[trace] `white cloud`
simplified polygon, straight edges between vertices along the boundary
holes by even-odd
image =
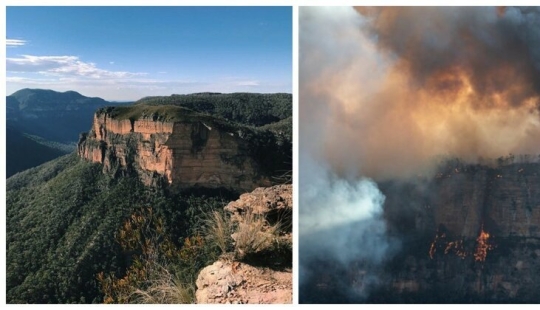
[[[25,45],[27,41],[26,40],[14,39],[6,39],[6,46],[11,47],[23,46]]]
[[[137,73],[122,71],[111,71],[98,68],[94,63],[81,61],[78,56],[43,56],[23,55],[16,58],[6,58],[6,67],[8,72],[27,73],[38,73],[44,75],[69,76],[76,76],[94,79],[111,78],[127,78],[145,75],[145,73]]]
[[[260,82],[255,80],[249,80],[245,81],[240,81],[235,84],[238,86],[259,86],[260,84]]]
[[[23,88],[40,88],[53,89],[59,91],[76,90],[88,96],[101,97],[108,100],[136,100],[146,96],[151,96],[203,92],[221,92],[225,93],[249,91],[258,92],[278,92],[289,91],[290,85],[274,84],[253,77],[239,76],[230,76],[214,78],[207,78],[199,76],[181,77],[176,77],[176,72],[161,71],[153,73],[143,73],[108,70],[100,68],[94,63],[82,61],[78,56],[49,56],[20,55],[6,59],[7,77],[6,83],[8,94]],[[107,65],[113,61],[105,61]]]

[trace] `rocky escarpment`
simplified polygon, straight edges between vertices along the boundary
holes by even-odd
[[[302,296],[309,302],[328,301],[334,302],[413,303],[495,303],[540,302],[540,229],[540,164],[527,160],[520,162],[502,162],[494,165],[467,165],[456,160],[449,163],[431,178],[419,178],[407,181],[391,181],[377,184],[385,196],[384,213],[388,237],[391,241],[387,256],[374,266],[367,266],[365,262],[359,261],[347,266],[329,261],[317,262],[318,273],[314,275]],[[368,246],[376,248],[377,243]]]
[[[108,173],[121,174],[136,172],[145,185],[154,185],[164,181],[172,187],[179,189],[198,187],[207,188],[223,188],[237,192],[243,192],[259,186],[269,186],[268,177],[261,173],[261,167],[252,156],[249,143],[242,137],[244,132],[231,126],[227,126],[208,116],[202,116],[191,111],[177,107],[147,107],[138,106],[133,108],[114,108],[102,109],[95,113],[92,128],[88,134],[82,134],[78,144],[78,153],[81,157],[91,161],[103,164],[103,170]]]
[[[434,232],[438,230],[448,236],[476,238],[483,228],[494,236],[502,238],[511,237],[540,238],[540,167],[538,163],[518,163],[492,168],[485,166],[454,163],[441,170],[432,180],[418,180],[414,182],[381,184],[381,189],[387,197],[385,208],[385,215],[391,224],[390,228],[398,233],[419,232]],[[402,214],[405,208],[413,212]]]
[[[231,304],[246,303],[292,303],[292,185],[280,185],[267,188],[257,188],[252,192],[241,195],[239,199],[228,204],[225,208],[231,215],[231,221],[237,226],[232,235],[234,242],[235,254],[234,258],[225,256],[213,264],[202,269],[196,281],[197,289],[196,293],[197,303],[227,303]]]
[[[407,183],[382,184],[381,188],[386,196],[385,211],[390,233],[403,241],[402,248],[388,264],[382,277],[383,288],[371,295],[372,301],[455,302],[539,302],[540,298],[536,292],[540,291],[540,176],[540,163],[515,163],[491,167],[476,165],[468,165],[453,162],[439,172],[434,179]]]

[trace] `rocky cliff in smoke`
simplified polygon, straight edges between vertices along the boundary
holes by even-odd
[[[300,280],[300,302],[346,302],[479,303],[540,302],[539,226],[540,218],[539,164],[540,110],[539,32],[540,14],[538,7],[358,7],[317,7],[300,9],[300,48],[303,52],[300,63],[300,137],[300,188],[306,188],[300,196]],[[441,159],[459,158],[439,166]],[[508,153],[517,156],[495,159]]]
[[[464,302],[538,302],[540,264],[537,258],[540,252],[540,163],[515,163],[512,155],[497,167],[463,164],[458,161],[451,162],[430,181],[384,184],[380,188],[386,196],[385,213],[391,233],[404,239],[403,249],[387,266],[385,280],[387,286],[379,297],[373,296],[378,302],[390,295],[392,300]]]
[[[309,301],[321,300],[335,302],[405,302],[422,303],[426,302],[479,303],[540,302],[537,293],[540,289],[540,196],[540,164],[532,162],[532,157],[520,163],[511,156],[500,160],[499,165],[469,165],[456,160],[450,161],[431,178],[419,178],[407,181],[389,181],[378,184],[385,197],[384,214],[389,236],[402,244],[388,256],[381,266],[376,267],[377,280],[367,298],[355,295],[366,280],[365,275],[368,266],[361,262],[353,263],[347,270],[328,262],[319,262],[320,273],[304,294]],[[339,300],[331,299],[330,294],[338,295]],[[335,287],[341,288],[337,294]]]
[[[230,125],[225,121],[210,116],[199,114],[184,108],[172,106],[158,106],[148,107],[140,105],[134,108],[112,108],[102,109],[95,113],[92,128],[88,134],[82,134],[78,146],[78,155],[88,160],[103,164],[103,172],[116,174],[136,172],[145,185],[155,185],[163,181],[176,189],[196,188],[223,188],[237,192],[247,191],[259,186],[270,185],[269,177],[262,172],[264,168],[256,160],[250,138],[256,133],[247,128]]]

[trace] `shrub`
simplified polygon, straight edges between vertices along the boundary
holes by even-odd
[[[236,227],[235,232],[232,236],[235,244],[235,255],[237,259],[242,259],[249,255],[258,253],[264,250],[270,249],[276,246],[281,232],[281,222],[279,221],[272,225],[268,223],[264,216],[256,214],[250,210],[241,214]]]

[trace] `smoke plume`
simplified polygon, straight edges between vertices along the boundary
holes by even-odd
[[[337,278],[330,284],[336,292],[326,292],[326,295],[335,295],[330,299],[311,298],[300,295],[302,300],[333,302],[342,302],[359,301],[367,296],[372,286],[378,282],[376,274],[378,265],[386,258],[391,245],[386,235],[386,226],[382,218],[382,205],[384,201],[384,197],[373,181],[366,179],[344,179],[335,175],[324,163],[318,162],[307,156],[302,158],[301,167],[303,180],[300,184],[300,276],[301,289],[317,284],[322,280],[317,278],[326,264],[330,263],[331,273],[338,273],[337,270],[345,270],[355,278],[350,281],[335,274],[329,276]],[[360,274],[355,275],[352,266],[357,266]],[[335,294],[341,294],[340,298]]]
[[[350,8],[335,8],[328,14],[322,9],[301,8],[300,15],[301,103],[300,174],[300,302],[346,302],[363,300],[378,281],[376,274],[378,267],[394,246],[386,235],[386,227],[382,216],[384,197],[372,180],[362,177],[356,163],[358,158],[356,152],[362,140],[352,139],[353,133],[341,131],[348,126],[341,122],[348,113],[343,105],[334,105],[336,98],[328,87],[335,86],[339,79],[358,78],[357,73],[366,78],[366,86],[370,85],[369,76],[380,70],[373,63],[354,63],[355,70],[344,72],[340,70],[350,65],[349,58],[355,58],[357,52],[375,53],[374,49],[363,40],[358,31],[359,22],[358,15]],[[346,171],[340,171],[328,155],[327,148],[332,140],[339,144],[341,148],[334,151],[343,159],[348,158],[348,162],[342,162],[349,167]],[[328,285],[322,289],[317,285]],[[341,73],[350,74],[348,78]]]
[[[391,179],[406,180],[418,175],[430,175],[441,159],[457,157],[471,163],[513,154],[538,154],[540,150],[540,12],[535,8],[490,8],[478,7],[456,8],[343,8],[301,7],[300,12],[300,242],[300,300],[316,300],[323,291],[338,297],[331,302],[362,300],[379,281],[377,273],[398,247],[386,234],[386,225],[382,218],[384,198],[374,183]],[[330,292],[323,285],[329,282],[340,287]],[[327,276],[328,270],[334,270],[334,278]]]
[[[510,154],[537,154],[540,150],[540,120],[538,108],[540,104],[540,11],[536,8],[506,8],[502,9],[481,7],[451,8],[386,7],[382,8],[302,8],[301,13],[300,44],[300,147],[307,152],[317,154],[340,176],[352,172],[379,180],[428,173],[440,157],[458,157],[469,162],[475,162],[480,158],[496,158]]]

